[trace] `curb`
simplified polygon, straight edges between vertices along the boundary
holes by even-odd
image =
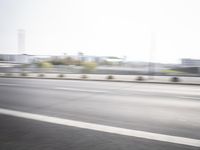
[[[115,82],[130,83],[139,83],[143,84],[141,83],[148,84],[161,84],[176,85],[187,85],[196,86],[200,86],[200,84],[196,83],[185,83],[183,82],[184,83],[176,82],[177,83],[171,82],[163,82],[147,81],[138,81],[132,80],[134,81],[117,80],[107,79],[109,80],[104,79],[100,80],[102,79],[83,79],[79,78],[81,79],[77,78],[55,78],[39,77],[18,77],[14,76],[10,77],[6,76],[0,76],[0,78],[11,78],[26,79],[43,79],[58,80],[70,80],[85,81],[91,81],[106,82]]]

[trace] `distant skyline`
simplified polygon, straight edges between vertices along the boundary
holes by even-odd
[[[18,53],[17,33],[20,28],[26,30],[26,53],[38,55],[61,55],[65,53],[71,55],[77,54],[78,52],[82,52],[87,55],[112,56],[122,57],[126,56],[128,60],[139,61],[149,61],[151,49],[153,52],[153,60],[157,62],[171,63],[175,63],[179,62],[181,58],[189,58],[200,59],[200,0],[0,0],[0,53]],[[154,38],[155,44],[152,48],[152,34]]]

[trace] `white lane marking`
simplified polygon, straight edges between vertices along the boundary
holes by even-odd
[[[196,97],[184,96],[179,96],[176,98],[185,99],[189,99],[196,100],[200,100],[200,97]]]
[[[85,92],[89,92],[100,93],[109,93],[106,91],[98,90],[86,89],[88,90],[84,89],[73,88],[61,87],[55,87],[54,89],[58,90],[62,90],[73,91]]]
[[[5,83],[0,83],[0,86],[19,86],[17,84],[13,84]]]
[[[0,83],[0,86],[4,86],[15,87],[21,87],[25,88],[23,87],[28,88],[26,87],[31,88],[36,88],[34,86],[30,86],[19,84],[14,84],[4,83]]]
[[[144,90],[146,89],[132,89],[134,90],[130,90],[128,91],[138,92],[153,93],[157,93],[172,94],[178,94],[191,95],[200,96],[199,92],[195,91],[172,91],[171,89],[165,90],[148,89]]]
[[[62,125],[67,126],[71,126],[86,129],[104,132],[115,134],[123,135],[128,136],[141,138],[153,140],[178,144],[188,145],[189,146],[200,147],[200,141],[199,139],[185,138],[186,137],[173,136],[162,134],[155,133],[128,129],[116,127],[109,126],[92,123],[77,121],[66,119],[59,118],[36,114],[24,112],[13,110],[8,109],[0,108],[0,114],[2,114],[16,117],[23,118],[40,121],[45,122]]]
[[[87,92],[102,93],[108,93],[108,91],[99,90],[95,90],[89,89],[88,90],[84,89],[73,88],[59,87],[54,87],[56,88],[51,88],[49,89],[60,90],[65,90],[72,91]],[[35,86],[33,87],[34,86],[29,86],[17,84],[12,84],[4,83],[0,83],[0,86],[6,86],[21,87],[26,87],[35,88]]]

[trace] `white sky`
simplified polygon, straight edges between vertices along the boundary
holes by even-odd
[[[200,0],[0,0],[0,53],[17,53],[17,29],[26,29],[26,53],[33,54],[75,54],[78,52],[82,52],[88,55],[101,55],[126,56],[130,60],[148,61],[150,53],[152,35],[154,35],[156,43],[155,42],[154,59],[155,61],[171,63],[177,62],[181,57],[194,58],[200,58]]]

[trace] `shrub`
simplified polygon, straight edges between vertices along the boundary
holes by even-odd
[[[40,68],[52,68],[53,66],[51,63],[47,62],[41,62],[36,65]]]
[[[180,72],[182,71],[167,69],[169,70],[163,70],[160,72],[168,75],[171,75],[184,74],[184,72]]]
[[[28,73],[24,72],[20,73],[20,76],[28,76]]]
[[[44,77],[46,75],[42,74],[39,74],[38,77]]]
[[[10,77],[14,75],[11,73],[6,73],[5,72],[4,76]]]
[[[19,67],[23,68],[27,68],[30,64],[23,64]]]
[[[139,81],[143,81],[144,79],[144,77],[143,76],[140,76],[136,77],[136,80]]]
[[[180,82],[180,79],[177,77],[173,77],[169,80],[172,82]]]
[[[115,79],[114,78],[114,76],[110,75],[109,75],[105,78],[109,80]]]
[[[87,79],[89,77],[86,75],[82,75],[81,78],[83,79]]]
[[[83,71],[87,73],[90,72],[94,71],[97,65],[95,62],[85,62],[81,64],[83,65],[81,66],[85,67],[83,68],[84,70]]]
[[[58,77],[61,78],[65,77],[65,75],[63,74],[59,74]]]

